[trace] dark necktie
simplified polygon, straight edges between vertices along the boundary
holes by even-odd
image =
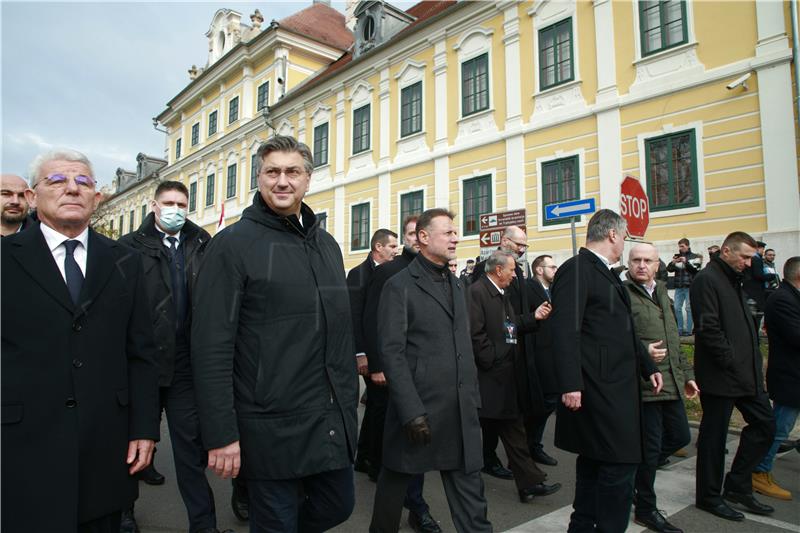
[[[169,241],[170,245],[169,249],[171,254],[171,257],[174,261],[174,258],[177,252],[177,238],[173,236],[168,236],[165,238]]]
[[[81,243],[77,240],[66,240],[63,244],[66,250],[66,254],[64,264],[64,268],[67,287],[74,304],[78,305],[82,285],[84,277],[82,272],[74,257],[75,248]]]
[[[548,301],[551,301],[551,297],[550,290],[549,288],[544,288],[546,295]]]
[[[170,267],[172,280],[173,298],[173,303],[175,307],[176,317],[176,329],[181,330],[186,317],[188,304],[186,300],[186,292],[183,259],[182,255],[178,250],[178,239],[173,236],[165,236],[170,245],[169,249],[170,255]]]

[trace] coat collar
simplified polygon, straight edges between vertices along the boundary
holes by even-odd
[[[626,306],[630,309],[631,305],[629,296],[621,281],[601,259],[593,252],[585,248],[581,248],[579,251],[579,256],[591,262],[597,270],[601,272],[613,285],[624,302]]]
[[[415,259],[408,267],[409,274],[415,279],[415,283],[425,292],[431,296],[447,313],[453,319],[453,311],[450,305],[446,300],[443,291],[435,286],[436,285],[420,262]],[[454,302],[457,298],[457,289],[458,285],[453,283],[453,276],[451,275],[448,280],[453,290]]]
[[[500,293],[496,286],[495,286],[485,273],[481,275],[478,281],[483,284],[483,285],[490,295],[490,296],[503,298],[505,296]]]
[[[798,300],[798,304],[800,304],[800,291],[788,282],[784,280],[780,283],[780,288],[784,290],[789,294],[796,298]]]

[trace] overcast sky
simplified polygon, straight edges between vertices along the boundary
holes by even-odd
[[[164,157],[164,135],[153,129],[152,120],[189,81],[187,70],[193,64],[204,66],[207,60],[207,41],[205,34],[217,9],[224,7],[239,11],[245,23],[255,8],[259,8],[267,25],[271,19],[281,19],[309,5],[311,1],[216,2],[212,3],[178,2],[173,3],[115,2],[78,3],[10,2],[2,0],[0,11],[2,22],[2,152],[1,171],[26,176],[29,163],[39,153],[52,147],[70,147],[86,153],[92,161],[101,184],[110,184],[118,167],[135,170],[138,152]],[[345,2],[332,2],[334,7],[343,11]],[[405,9],[409,2],[399,2]]]

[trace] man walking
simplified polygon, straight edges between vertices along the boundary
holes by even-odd
[[[131,506],[139,491],[135,474],[151,463],[154,441],[159,438],[156,352],[140,254],[89,229],[89,222],[100,198],[91,164],[82,153],[61,149],[37,157],[31,167],[31,189],[25,192],[28,202],[37,206],[39,221],[26,230],[2,239],[2,421],[2,532],[40,532],[119,533],[121,511]]]
[[[800,255],[788,259],[784,266],[784,279],[780,286],[766,302],[765,320],[769,342],[769,354],[767,374],[767,388],[773,403],[772,407],[776,425],[775,435],[770,449],[755,469],[752,476],[754,490],[764,495],[788,501],[793,497],[789,491],[779,486],[772,475],[772,466],[779,447],[788,437],[800,414]]]
[[[632,322],[630,298],[618,277],[609,268],[619,260],[623,250],[626,231],[626,220],[612,210],[602,209],[593,214],[587,226],[586,247],[559,268],[552,286],[553,312],[550,318],[553,335],[553,352],[559,354],[556,360],[556,374],[562,395],[558,408],[555,441],[557,447],[577,454],[575,494],[568,532],[601,531],[624,531],[628,524],[635,472],[642,459],[640,416],[640,376],[650,382],[656,395],[661,391],[662,378],[650,357],[656,349],[652,344],[645,349],[635,333]]]
[[[240,220],[217,234],[208,247],[195,285],[192,327],[192,361],[203,442],[208,451],[208,466],[223,478],[236,477],[241,467],[248,484],[250,531],[324,531],[346,521],[354,506],[353,461],[357,431],[357,378],[350,319],[342,321],[350,312],[341,251],[334,238],[320,228],[314,212],[303,202],[314,166],[310,148],[291,137],[274,136],[259,147],[258,192]]]
[[[365,260],[358,266],[350,270],[347,276],[347,283],[350,290],[350,303],[355,345],[358,374],[363,376],[368,392],[371,385],[369,378],[368,363],[365,344],[363,326],[363,318],[366,288],[377,266],[394,259],[398,247],[397,234],[387,229],[378,229],[373,235],[370,242],[370,252]],[[365,411],[359,434],[357,455],[355,470],[368,472],[371,465],[369,457],[369,448],[370,434],[372,430],[370,423],[371,416]]]
[[[663,388],[657,396],[643,386],[642,420],[643,424],[644,454],[642,463],[638,466],[635,482],[635,522],[653,531],[664,533],[682,533],[681,529],[670,523],[657,507],[655,488],[655,479],[660,457],[668,456],[690,443],[690,432],[682,395],[693,399],[699,392],[692,370],[682,353],[677,325],[665,283],[656,279],[659,263],[658,251],[652,244],[640,243],[634,245],[629,252],[627,278],[624,283],[629,293],[636,334],[644,345],[654,344],[656,348],[651,357],[663,377]]]
[[[478,370],[478,379],[481,398],[480,421],[482,429],[490,429],[502,439],[518,491],[519,498],[522,503],[532,502],[535,496],[543,496],[555,493],[562,486],[558,484],[545,485],[546,474],[540,470],[532,460],[529,452],[518,401],[515,373],[515,361],[517,353],[518,333],[514,311],[506,296],[506,291],[515,276],[516,256],[509,252],[497,250],[485,261],[485,274],[468,288],[468,303],[473,352]]]
[[[478,417],[480,403],[476,371],[469,334],[469,324],[462,285],[448,270],[447,262],[456,256],[457,235],[452,214],[445,209],[431,209],[423,213],[417,222],[417,237],[420,253],[408,267],[387,282],[380,299],[378,322],[381,360],[389,389],[389,405],[385,425],[383,465],[378,481],[370,529],[372,533],[396,532],[399,526],[403,496],[413,475],[435,470],[440,471],[455,527],[461,533],[491,532],[480,473],[481,461],[480,429]]]
[[[674,286],[675,290],[674,303],[674,311],[676,316],[680,336],[691,336],[693,331],[693,326],[689,295],[689,291],[692,281],[702,266],[702,257],[692,252],[690,246],[690,242],[687,238],[683,238],[678,241],[679,252],[673,256],[672,260],[667,267],[667,272],[674,272]]]
[[[712,260],[712,264],[697,276],[691,290],[692,307],[696,326],[694,368],[701,394],[700,399],[703,411],[698,438],[696,492],[696,507],[725,519],[739,521],[744,520],[744,515],[730,507],[724,500],[741,505],[751,512],[762,515],[772,513],[772,508],[757,501],[752,495],[752,473],[771,446],[775,431],[775,423],[763,383],[761,354],[758,345],[757,333],[742,292],[742,273],[755,253],[757,242],[745,232],[734,232],[727,236],[720,249],[720,255]],[[730,471],[726,477],[722,494],[726,440],[731,413],[736,406],[746,421]]]
[[[206,246],[211,239],[207,232],[186,218],[188,203],[188,190],[182,182],[164,181],[157,186],[151,205],[152,211],[137,230],[122,237],[119,242],[139,251],[142,258],[145,275],[145,287],[152,307],[153,329],[158,349],[160,408],[166,412],[178,485],[188,516],[190,533],[212,533],[217,531],[214,497],[205,475],[207,456],[200,434],[190,358],[191,288]]]

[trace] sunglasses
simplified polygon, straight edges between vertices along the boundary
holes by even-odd
[[[65,174],[56,173],[47,176],[35,184],[34,188],[39,184],[43,182],[52,187],[61,187],[66,186],[69,178]],[[81,187],[94,188],[97,182],[92,177],[84,175],[78,175],[73,178],[76,184]]]

